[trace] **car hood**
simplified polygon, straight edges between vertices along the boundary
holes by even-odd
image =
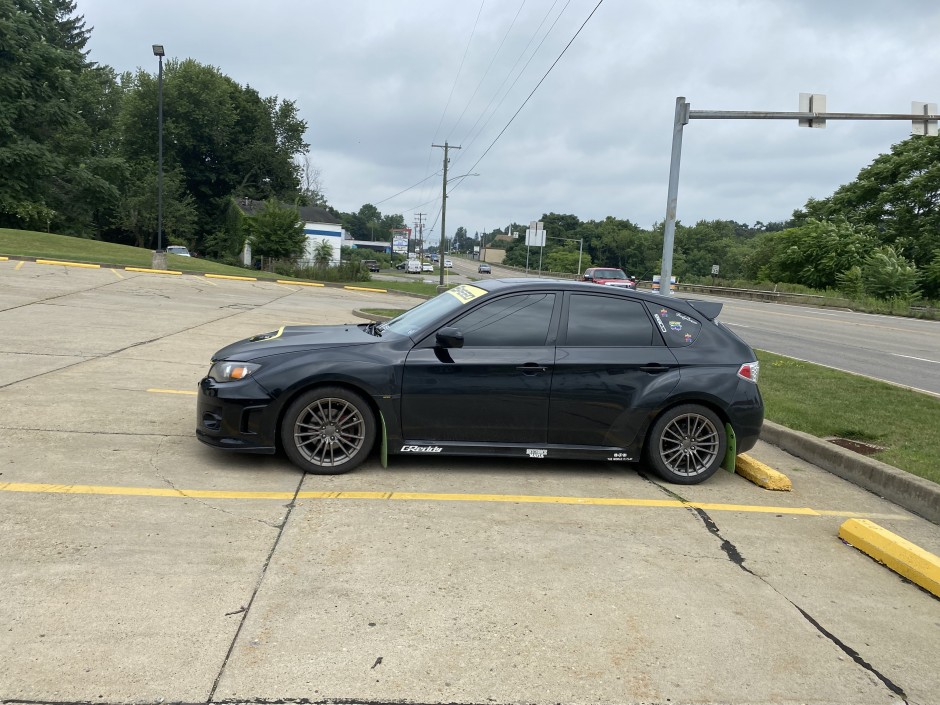
[[[229,345],[221,349],[213,355],[213,361],[222,360],[250,361],[259,358],[305,350],[368,344],[374,344],[382,339],[366,331],[365,326],[354,324],[324,326],[315,325],[305,326],[284,326],[277,330],[253,336]]]

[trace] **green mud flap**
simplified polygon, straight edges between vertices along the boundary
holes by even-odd
[[[388,460],[387,431],[384,416],[380,411],[380,417],[382,433],[382,439],[380,457],[382,467],[387,469],[388,465]]]
[[[725,426],[727,442],[727,449],[722,467],[732,474],[735,472],[736,458],[737,454],[736,449],[736,435],[730,423],[726,423]]]

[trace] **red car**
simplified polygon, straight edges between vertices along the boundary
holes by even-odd
[[[585,270],[583,277],[583,281],[610,286],[614,286],[636,290],[636,281],[634,277],[628,277],[622,270],[613,268],[604,268],[598,267]]]

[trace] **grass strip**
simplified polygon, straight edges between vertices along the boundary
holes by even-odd
[[[759,384],[764,401],[766,418],[784,426],[821,438],[839,437],[880,446],[886,448],[869,456],[940,485],[940,466],[935,459],[940,443],[940,398],[861,376],[843,372],[763,351],[756,351],[761,365]]]

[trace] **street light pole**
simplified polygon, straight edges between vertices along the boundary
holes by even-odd
[[[157,235],[157,246],[154,256],[155,268],[165,268],[165,254],[162,243],[163,187],[163,58],[165,54],[163,45],[156,45],[152,45],[154,55],[158,57],[159,62],[158,81],[158,212]],[[162,266],[157,267],[157,263]]]

